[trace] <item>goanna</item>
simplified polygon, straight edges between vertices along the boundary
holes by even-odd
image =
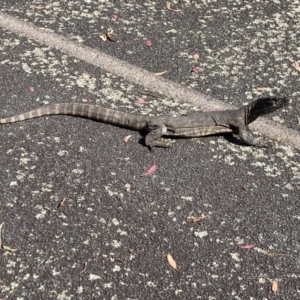
[[[286,98],[268,97],[264,97],[252,102],[244,107],[233,110],[214,111],[206,112],[199,112],[189,116],[150,116],[133,114],[110,109],[94,105],[61,103],[48,105],[25,113],[6,118],[0,118],[0,124],[7,124],[26,120],[48,115],[68,115],[86,118],[134,130],[145,132],[145,144],[149,147],[170,147],[162,137],[171,137],[192,138],[230,132],[238,134],[242,142],[248,145],[262,147],[266,146],[265,140],[254,137],[248,126],[259,117],[273,112],[290,104],[292,101]]]

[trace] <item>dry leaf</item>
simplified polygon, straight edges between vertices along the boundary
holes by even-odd
[[[19,249],[15,248],[12,248],[8,246],[3,245],[2,248],[4,251],[13,252],[15,252]]]
[[[193,223],[201,221],[207,218],[209,218],[209,216],[200,216],[193,218],[189,219],[189,221]]]
[[[154,76],[160,76],[168,72],[167,69],[166,71],[158,72],[159,73],[154,73]]]
[[[294,61],[294,64],[293,65],[296,70],[300,72],[300,66],[298,62],[299,61]]]
[[[99,38],[104,41],[107,41],[107,35],[105,34],[99,34]]]
[[[126,144],[132,136],[133,135],[128,135],[123,139]]]
[[[264,91],[265,88],[263,87],[256,87],[256,90],[259,91]]]
[[[58,207],[63,207],[65,205],[66,197],[65,197],[59,202]]]
[[[143,177],[153,174],[155,172],[157,168],[156,164],[154,162],[154,165],[149,168],[146,172],[139,176]]]
[[[142,99],[137,99],[135,102],[135,103],[140,104],[148,104],[148,102]]]
[[[172,9],[171,6],[171,2],[166,2],[166,8],[171,11],[176,12],[180,12],[183,10],[177,9]]]
[[[113,42],[117,42],[117,40],[113,38],[112,33],[113,35],[113,29],[109,28],[105,34],[100,34],[99,37],[101,39],[104,41],[108,41],[106,40]]]
[[[108,40],[112,42],[117,42],[117,41],[114,37],[113,39],[112,33],[113,35],[113,29],[109,28],[107,31],[106,35]]]
[[[272,283],[272,285],[271,289],[273,293],[276,293],[278,290],[278,280],[274,280]]]
[[[87,262],[85,262],[84,265],[83,269],[80,271],[80,274],[82,274],[86,272],[87,266]]]
[[[169,264],[173,269],[177,270],[177,265],[175,261],[171,255],[172,254],[167,254],[167,260]]]
[[[0,225],[0,249],[2,249],[2,230],[4,223],[3,221]]]
[[[239,248],[242,249],[251,249],[255,247],[255,244],[248,244],[246,245],[240,245]]]
[[[197,53],[193,55],[193,59],[196,61],[200,60],[199,59],[199,53],[198,55]]]

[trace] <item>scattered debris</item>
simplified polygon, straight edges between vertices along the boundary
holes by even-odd
[[[300,72],[300,66],[298,62],[299,61],[294,61],[293,65],[295,69],[299,72]]]
[[[241,249],[251,249],[255,247],[255,244],[247,244],[245,245],[239,245],[238,247]]]
[[[3,249],[5,251],[11,252],[15,252],[19,249],[16,248],[12,248],[8,246],[6,246],[2,244],[2,231],[4,223],[4,222],[0,224],[0,249]]]
[[[198,61],[199,59],[199,54],[195,53],[193,56],[194,61]]]
[[[145,43],[145,44],[147,47],[151,47],[152,45],[152,41],[148,39],[147,39]]]
[[[135,103],[140,104],[148,104],[148,102],[142,99],[137,99],[135,102]]]
[[[179,9],[172,9],[171,6],[171,2],[166,2],[166,6],[167,10],[175,12],[180,12],[183,10]]]
[[[167,254],[167,260],[169,264],[173,269],[177,270],[177,265],[175,261],[171,255],[172,254]]]
[[[194,72],[194,73],[199,71],[201,69],[199,68],[201,67],[197,66],[195,67],[190,71],[193,72]]]
[[[168,72],[167,69],[166,71],[158,72],[159,73],[154,73],[154,76],[160,76]]]
[[[149,168],[146,172],[139,176],[144,177],[145,177],[154,173],[157,169],[157,167],[155,163],[154,164],[154,165]]]
[[[262,91],[261,92],[265,90],[265,88],[263,87],[256,87],[257,92],[258,91]]]
[[[87,266],[87,262],[85,262],[83,266],[83,268],[80,272],[80,274],[82,274],[86,272]]]
[[[65,205],[66,197],[64,197],[59,203],[57,207],[60,208],[58,207],[63,207]]]
[[[272,285],[271,289],[273,293],[277,293],[278,289],[278,280],[274,280],[272,283]]]
[[[117,41],[114,37],[113,39],[112,33],[113,35],[113,29],[108,29],[106,33],[102,34],[99,34],[99,38],[104,41],[108,41],[106,40],[113,42],[117,42]]]
[[[164,97],[158,94],[155,94],[147,92],[141,92],[141,94],[150,96],[156,98],[164,98]]]
[[[199,217],[190,218],[189,221],[193,223],[195,223],[203,220],[207,218],[210,218],[210,216],[197,216]]]
[[[133,135],[128,135],[123,139],[126,144],[132,136]]]

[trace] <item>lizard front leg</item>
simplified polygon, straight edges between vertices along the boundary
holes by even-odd
[[[164,135],[167,133],[167,127],[163,124],[156,124],[151,123],[147,124],[147,131],[149,131],[147,135],[145,137],[145,144],[150,148],[156,147],[160,147],[167,148],[171,146],[163,140],[162,137]]]
[[[260,138],[255,138],[255,137],[250,129],[244,126],[239,126],[238,129],[239,132],[238,133],[241,140],[243,142],[248,145],[259,147],[267,147],[271,145],[265,140]]]

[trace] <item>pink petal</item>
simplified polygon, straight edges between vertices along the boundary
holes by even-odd
[[[151,47],[152,45],[152,41],[148,39],[149,40],[146,40],[145,44],[147,47]]]
[[[147,104],[149,103],[142,99],[137,99],[135,102],[135,103],[140,104]]]
[[[246,244],[248,245],[239,246],[239,248],[244,249],[251,249],[256,246],[254,245],[256,244]]]
[[[34,90],[35,90],[33,86],[31,86],[28,88],[29,92],[34,92]]]
[[[201,69],[199,68],[201,67],[197,66],[195,67],[190,71],[193,72],[197,72]]]
[[[143,177],[153,174],[155,172],[157,168],[156,164],[154,162],[154,165],[149,168],[146,172],[139,176]]]

